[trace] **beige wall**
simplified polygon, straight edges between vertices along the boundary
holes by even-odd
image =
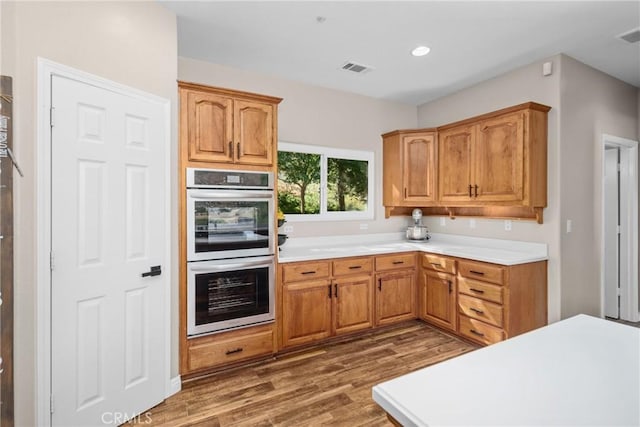
[[[353,94],[270,77],[264,75],[187,58],[179,57],[178,75],[181,80],[275,96],[283,98],[278,111],[278,129],[280,141],[374,151],[376,172],[375,219],[370,221],[357,221],[288,223],[295,228],[290,237],[300,237],[399,231],[407,225],[407,218],[396,218],[385,220],[382,202],[382,145],[381,134],[399,128],[412,128],[416,126],[416,106],[387,102]],[[362,223],[368,224],[368,230],[359,230]]]
[[[559,228],[560,208],[558,183],[559,175],[559,161],[560,107],[559,86],[561,71],[560,56],[555,56],[546,60],[537,62],[453,94],[419,106],[418,111],[418,125],[422,127],[437,126],[525,102],[533,101],[553,107],[548,114],[548,206],[544,211],[544,224],[538,224],[532,221],[513,221],[511,231],[505,231],[503,220],[476,220],[476,228],[470,228],[470,220],[463,218],[445,220],[445,226],[440,226],[440,218],[430,217],[425,221],[431,231],[435,232],[470,235],[484,237],[547,243],[549,251],[548,276],[548,316],[550,322],[560,320],[560,247]],[[553,74],[546,77],[542,75],[542,64],[547,61],[553,62]]]
[[[597,316],[601,315],[601,291],[600,278],[601,270],[602,178],[603,172],[602,135],[606,134],[636,140],[638,129],[638,105],[636,88],[588,66],[568,56],[561,56],[562,68],[560,85],[561,107],[561,129],[560,172],[561,220],[564,225],[568,219],[572,221],[572,233],[561,232],[562,286],[562,318],[581,313],[585,313]]]
[[[18,426],[36,426],[35,353],[49,350],[36,347],[36,268],[34,255],[36,251],[36,185],[37,181],[36,158],[36,59],[41,57],[170,99],[174,112],[177,99],[175,80],[177,76],[177,36],[175,15],[156,3],[150,2],[18,2],[14,4],[2,2],[2,45],[3,73],[10,73],[14,79],[14,114],[15,154],[25,174],[24,178],[15,178],[15,234],[19,236],[15,244],[15,421]],[[177,353],[175,349],[173,374],[177,373]],[[176,153],[174,129],[172,153]],[[172,242],[176,242],[174,229]]]

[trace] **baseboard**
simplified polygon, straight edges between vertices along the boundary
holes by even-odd
[[[166,398],[167,398],[181,391],[181,379],[180,375],[177,376],[170,379],[169,389],[167,390],[167,394]]]

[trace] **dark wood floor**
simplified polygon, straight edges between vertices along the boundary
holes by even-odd
[[[217,374],[211,377],[183,384],[183,390],[140,417],[147,426],[315,426],[320,425],[343,426],[389,426],[385,413],[371,398],[371,389],[376,384],[475,349],[475,346],[443,333],[419,321],[411,321],[346,342],[336,343],[297,353],[284,355],[270,361]]]

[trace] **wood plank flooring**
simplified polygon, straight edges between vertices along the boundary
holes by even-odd
[[[379,383],[478,348],[418,321],[409,321],[344,342],[336,343],[283,356],[251,366],[218,373],[213,376],[183,384],[183,390],[140,417],[140,422],[150,426],[315,426],[320,425],[343,426],[389,426],[385,413],[371,398],[371,388]]]

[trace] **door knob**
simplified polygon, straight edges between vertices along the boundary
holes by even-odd
[[[161,268],[161,266],[157,265],[159,266],[154,266],[150,267],[150,271],[142,273],[141,275],[142,277],[157,276],[161,274],[162,273]]]

